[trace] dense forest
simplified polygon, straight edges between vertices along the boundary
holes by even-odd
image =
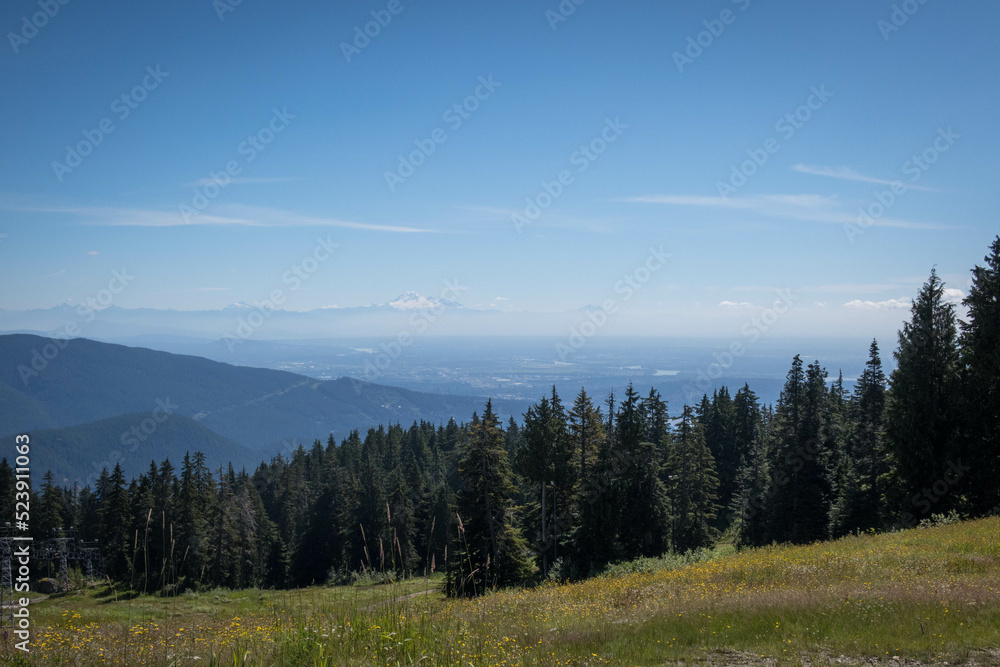
[[[643,395],[633,387],[596,400],[581,389],[569,404],[553,390],[516,421],[501,424],[489,402],[466,423],[393,425],[354,432],[339,444],[330,438],[261,465],[253,472],[208,468],[201,453],[190,453],[178,462],[151,462],[147,473],[128,481],[119,467],[103,473],[93,488],[59,488],[48,474],[31,504],[34,535],[49,538],[55,529],[72,529],[78,538],[99,539],[108,576],[140,590],[170,592],[192,587],[289,587],[328,582],[445,573],[450,595],[473,595],[500,586],[590,576],[613,562],[707,547],[724,538],[741,547],[783,542],[803,543],[854,533],[912,527],[936,514],[986,515],[1000,510],[1000,237],[996,238],[984,265],[975,267],[961,320],[934,270],[915,298],[909,319],[897,336],[892,375],[885,376],[878,342],[871,342],[865,369],[850,393],[819,364],[794,357],[777,404],[763,406],[750,386],[718,389],[695,405],[671,409],[654,389]],[[0,465],[0,513],[13,516],[14,476],[5,460]]]

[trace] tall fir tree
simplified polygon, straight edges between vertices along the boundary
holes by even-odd
[[[199,452],[193,457],[186,452],[182,465],[177,506],[176,546],[173,555],[173,559],[178,575],[184,577],[183,588],[202,582],[206,570],[211,561],[211,543],[208,530],[209,520],[213,503],[208,497],[210,487],[204,476],[211,474],[204,470],[204,457]]]
[[[123,471],[118,463],[110,475],[105,470],[98,482],[100,498],[101,541],[107,575],[114,580],[124,580],[132,571],[132,556],[133,536],[130,530],[132,523],[130,519],[131,509]]]
[[[592,463],[588,462],[586,475],[582,478],[577,495],[578,527],[574,532],[573,549],[574,562],[578,572],[586,574],[598,571],[605,565],[621,557],[621,548],[618,533],[623,518],[621,514],[622,508],[618,498],[622,488],[620,478],[626,461],[616,446],[614,414],[609,414],[596,444],[596,455]],[[614,410],[615,404],[613,392],[605,402],[609,410]]]
[[[714,392],[712,400],[703,419],[705,441],[716,463],[719,480],[719,500],[724,511],[720,515],[718,524],[720,529],[725,529],[731,521],[728,510],[736,489],[736,480],[740,462],[740,451],[736,444],[734,422],[734,405],[727,387],[723,386]]]
[[[542,566],[543,574],[547,572],[557,550],[558,528],[555,524],[554,517],[559,495],[568,500],[572,497],[576,481],[576,471],[573,444],[569,436],[566,414],[554,386],[550,398],[543,399],[525,412],[522,445],[515,453],[514,470],[537,489],[529,516],[534,520],[537,516],[538,536],[535,545]]]
[[[587,477],[597,455],[598,447],[605,437],[603,419],[600,409],[595,407],[590,397],[582,387],[568,416],[568,423],[571,446],[577,458],[578,469],[577,478],[582,483]]]
[[[665,471],[669,495],[672,502],[670,517],[671,545],[674,551],[683,552],[693,549],[710,546],[714,540],[715,530],[713,525],[718,511],[717,494],[719,483],[713,458],[704,439],[704,428],[695,417],[692,408],[684,406]]]
[[[801,356],[795,355],[775,412],[773,427],[769,431],[768,459],[770,476],[766,499],[767,533],[768,541],[804,543],[825,538],[829,531],[829,513],[834,490],[832,482],[832,458],[827,431],[829,400],[826,384],[826,372],[817,362],[804,369]]]
[[[886,382],[877,341],[873,340],[869,349],[869,357],[864,369],[856,384],[849,406],[852,429],[844,453],[844,474],[831,521],[831,532],[836,536],[883,527],[887,521],[885,509],[885,491],[889,476],[883,437]]]
[[[733,521],[736,527],[735,540],[737,546],[753,546],[763,544],[765,539],[765,517],[763,513],[765,493],[768,487],[768,472],[765,445],[763,414],[756,395],[746,383],[734,396],[734,439],[741,459],[736,481],[736,489],[730,505]]]
[[[617,506],[615,513],[621,520],[618,530],[618,541],[624,558],[660,555],[669,548],[668,501],[667,491],[661,479],[662,451],[656,444],[647,440],[649,429],[643,404],[638,393],[630,382],[616,414],[615,446],[616,460],[620,467],[617,483],[618,490],[613,499]]]
[[[474,418],[466,449],[459,465],[462,485],[457,494],[456,502],[458,521],[449,567],[449,589],[453,594],[464,597],[482,594],[489,590],[521,583],[529,576],[531,569],[527,554],[527,545],[516,525],[512,500],[515,489],[505,447],[504,435],[492,407],[492,401],[488,401],[482,418]]]
[[[954,307],[945,300],[945,286],[933,269],[929,278],[913,302],[910,321],[904,324],[898,336],[898,347],[894,354],[897,366],[890,376],[890,387],[886,404],[886,444],[894,465],[895,493],[894,504],[900,509],[902,525],[910,525],[934,512],[945,512],[959,505],[960,494],[967,492],[950,484],[945,493],[939,494],[933,490],[935,482],[946,478],[958,454],[956,450],[956,429],[958,424],[959,374],[960,367]]]
[[[961,323],[962,385],[962,427],[960,453],[966,467],[971,468],[966,486],[970,511],[977,515],[1000,510],[1000,235],[992,243],[984,266],[976,266],[972,271],[971,288],[963,303],[968,310],[967,320]]]

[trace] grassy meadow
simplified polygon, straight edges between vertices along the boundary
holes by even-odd
[[[735,552],[728,546],[694,559],[649,559],[613,568],[608,574],[575,584],[549,584],[533,589],[500,591],[475,600],[446,600],[440,592],[441,578],[417,579],[385,585],[317,587],[291,591],[209,591],[168,598],[129,594],[103,586],[48,598],[31,606],[33,636],[30,655],[14,649],[11,637],[3,638],[2,664],[241,665],[594,665],[953,664],[1000,665],[1000,517],[881,535],[861,536],[803,546],[779,546]]]

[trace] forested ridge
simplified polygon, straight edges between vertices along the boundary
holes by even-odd
[[[910,527],[936,514],[987,515],[1000,509],[1000,239],[996,238],[983,266],[975,266],[961,321],[934,270],[917,295],[894,348],[895,368],[887,378],[878,342],[871,342],[864,372],[850,392],[818,362],[794,357],[776,404],[763,406],[750,386],[720,388],[694,406],[668,406],[654,389],[644,394],[631,385],[619,394],[593,398],[583,389],[568,403],[554,389],[517,420],[501,424],[489,402],[466,422],[395,424],[353,432],[338,444],[332,437],[260,465],[255,471],[207,468],[203,454],[189,453],[180,461],[151,462],[147,473],[127,481],[119,466],[103,472],[93,488],[62,488],[49,475],[31,502],[33,535],[41,539],[70,528],[78,538],[99,539],[108,575],[141,591],[173,591],[195,587],[289,587],[367,577],[405,577],[445,571],[449,594],[474,595],[495,587],[528,583],[545,577],[582,578],[598,572],[609,563],[707,547],[724,538],[741,547],[783,542],[805,543],[858,532]],[[13,517],[14,476],[6,461],[0,463],[0,512]]]

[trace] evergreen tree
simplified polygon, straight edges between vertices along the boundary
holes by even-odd
[[[586,476],[582,479],[577,497],[579,525],[574,534],[574,559],[578,572],[595,572],[608,563],[620,558],[621,546],[618,540],[618,532],[623,518],[621,514],[622,508],[617,496],[621,491],[620,475],[626,461],[617,448],[614,439],[614,416],[609,414],[602,437],[597,442],[597,454],[592,464],[588,463]],[[615,407],[613,397],[606,402],[609,408]]]
[[[41,488],[41,494],[37,505],[38,509],[33,513],[33,528],[42,540],[62,536],[57,531],[68,528],[67,521],[68,517],[64,516],[64,509],[62,489],[54,484],[54,478],[51,471],[47,471],[43,477],[43,482]]]
[[[582,387],[574,402],[573,408],[568,414],[568,422],[571,445],[576,454],[578,465],[577,479],[582,483],[588,476],[589,470],[597,455],[598,447],[605,437],[603,419],[599,408],[595,407],[591,399]]]
[[[239,515],[235,500],[235,476],[231,463],[227,472],[223,474],[220,467],[216,498],[213,504],[213,510],[208,522],[211,530],[212,550],[212,559],[209,572],[210,582],[230,588],[237,588],[241,575]]]
[[[743,466],[747,460],[754,444],[761,439],[762,419],[761,409],[756,393],[745,383],[743,388],[737,391],[733,399],[733,416],[732,420],[733,440],[736,458],[739,462],[739,467]]]
[[[891,375],[886,407],[886,445],[892,457],[898,502],[901,506],[903,525],[912,524],[932,512],[945,512],[958,505],[961,491],[950,488],[940,496],[933,488],[935,483],[945,478],[957,457],[956,435],[959,383],[959,360],[954,309],[944,298],[944,285],[934,270],[913,302],[910,320],[899,333],[898,348],[894,354],[898,365]]]
[[[882,527],[886,524],[885,508],[885,489],[889,475],[883,438],[886,382],[877,341],[873,340],[869,350],[869,358],[857,383],[849,406],[852,428],[844,454],[845,472],[832,519],[832,531],[835,536]]]
[[[525,413],[522,446],[515,452],[514,465],[516,472],[537,488],[537,515],[531,511],[528,516],[538,516],[539,538],[536,544],[536,551],[540,554],[543,573],[547,573],[549,564],[554,560],[554,552],[558,550],[555,540],[558,532],[553,516],[558,500],[557,494],[568,500],[572,497],[576,479],[575,461],[573,444],[569,436],[566,414],[556,391],[553,386],[551,399],[544,398]]]
[[[767,543],[768,523],[765,512],[768,500],[768,492],[774,489],[771,480],[765,439],[762,433],[751,443],[737,478],[737,490],[732,502],[733,517],[736,527],[735,543],[738,548],[744,546],[760,546]]]
[[[739,455],[740,464],[735,482],[736,488],[730,506],[733,519],[736,526],[736,546],[763,544],[765,539],[764,495],[768,487],[768,475],[765,444],[763,415],[756,395],[746,383],[735,395],[733,403],[734,412],[733,419],[734,442]]]
[[[109,476],[105,469],[99,482],[101,526],[101,546],[107,574],[114,580],[124,580],[131,571],[132,565],[132,551],[133,541],[130,532],[131,523],[130,519],[131,511],[123,472],[119,463]]]
[[[492,401],[488,401],[482,419],[474,419],[466,450],[459,466],[462,485],[457,495],[458,525],[453,545],[449,587],[452,593],[461,596],[474,596],[496,588],[518,584],[530,574],[530,565],[525,553],[527,545],[516,526],[513,507],[511,501],[514,491],[512,475],[504,446],[504,436],[492,407]]]
[[[962,368],[962,421],[961,454],[964,466],[970,468],[968,482],[962,482],[970,501],[969,509],[975,514],[983,514],[1000,507],[1000,235],[992,243],[984,266],[976,266],[972,271],[971,290],[963,302],[968,310],[967,321],[961,322]]]
[[[716,463],[719,479],[719,500],[722,508],[728,508],[736,489],[736,480],[740,463],[740,453],[736,445],[733,402],[727,387],[723,386],[713,393],[713,398],[704,419],[704,435],[706,443]],[[731,521],[727,514],[720,516],[720,529],[724,529]]]
[[[804,543],[825,538],[829,531],[829,515],[833,492],[830,445],[827,433],[829,395],[826,388],[826,372],[815,362],[804,371],[800,355],[795,355],[775,412],[768,451],[770,477],[766,502],[768,541]]]
[[[615,443],[616,459],[620,466],[615,514],[622,519],[618,531],[618,540],[624,557],[655,556],[663,553],[669,548],[668,495],[661,478],[662,451],[656,444],[645,440],[649,429],[639,395],[630,383],[618,411]]]
[[[210,503],[207,497],[209,486],[204,476],[211,474],[204,470],[204,457],[198,452],[193,459],[188,452],[183,459],[177,504],[176,544],[173,557],[177,573],[185,579],[183,586],[188,587],[202,581],[206,569],[211,561],[211,544],[208,532]]]
[[[388,498],[388,527],[391,531],[391,547],[396,572],[403,576],[412,574],[418,563],[418,555],[414,546],[416,539],[416,523],[414,506],[402,471],[398,466],[390,475],[388,482],[389,489]]]
[[[710,546],[714,540],[714,523],[717,513],[717,492],[719,484],[714,461],[705,441],[703,428],[688,405],[684,407],[666,467],[666,477],[672,505],[670,520],[671,544],[674,551],[683,552],[693,549]]]
[[[661,459],[665,460],[666,452],[670,439],[670,426],[667,402],[663,400],[660,393],[651,387],[648,396],[642,401],[643,419],[646,428],[645,441],[653,443],[660,453]]]

